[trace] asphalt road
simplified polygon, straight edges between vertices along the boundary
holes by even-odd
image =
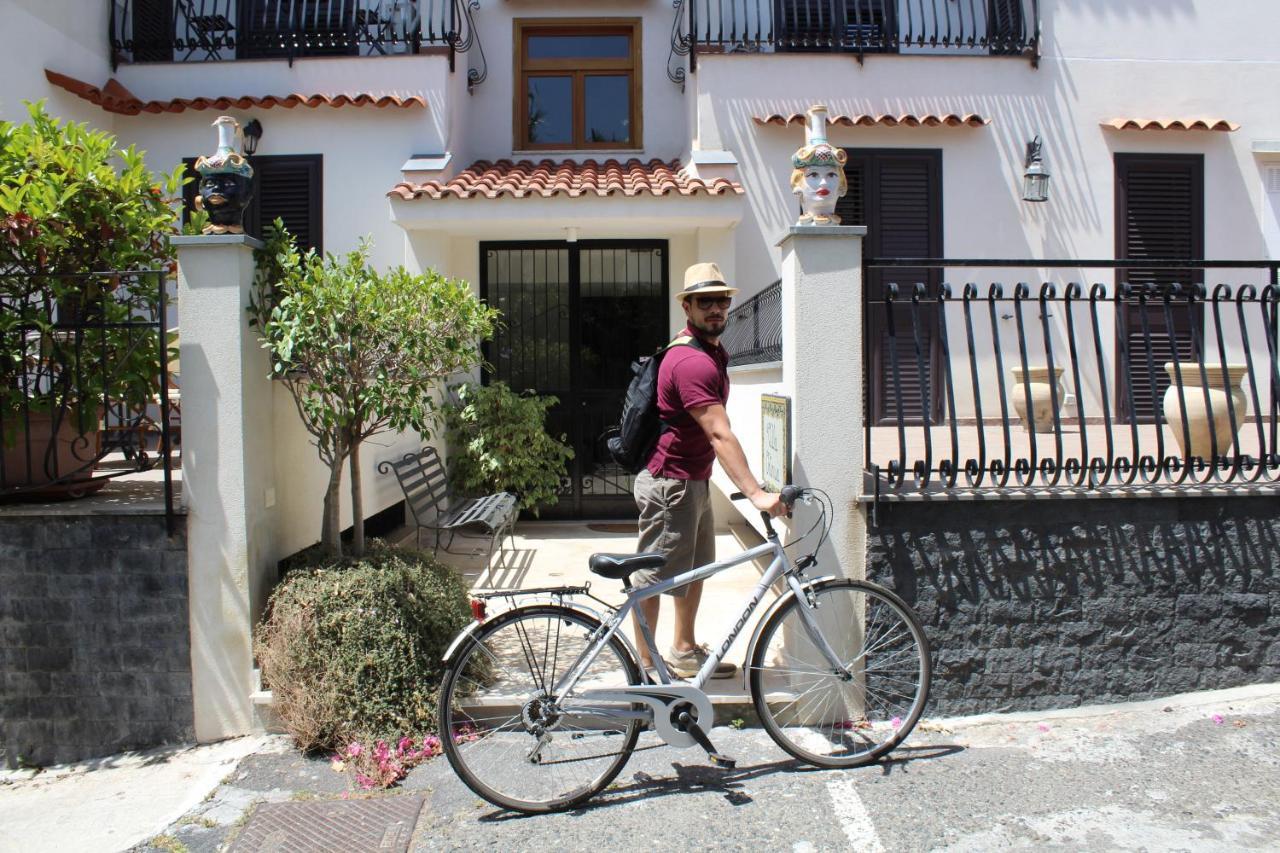
[[[788,759],[761,730],[716,729],[716,746],[739,760],[737,769],[725,772],[708,766],[699,751],[655,746],[650,734],[614,784],[586,807],[564,814],[528,817],[498,810],[474,796],[439,762],[420,770],[408,787],[430,792],[415,835],[415,849],[730,850],[986,851],[995,849],[1082,850],[1280,850],[1280,696],[1220,699],[1221,694],[1202,694],[1197,698],[1124,706],[1080,716],[1068,713],[972,718],[924,724],[888,763],[854,770],[816,772]]]
[[[416,768],[396,791],[426,795],[413,839],[412,850],[600,850],[983,851],[997,850],[1160,851],[1280,850],[1280,684],[1262,688],[1187,695],[1173,699],[1073,711],[925,721],[887,763],[846,771],[813,771],[789,759],[758,729],[715,728],[713,738],[721,750],[739,760],[735,771],[711,768],[699,750],[674,750],[648,734],[613,786],[584,807],[561,815],[525,816],[495,808],[466,789],[443,759]],[[200,809],[172,833],[193,851],[215,850],[236,833],[232,825],[253,802],[339,796],[347,782],[322,760],[304,759],[286,748],[247,757]]]

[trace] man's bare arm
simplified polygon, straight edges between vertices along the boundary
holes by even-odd
[[[778,494],[765,492],[752,473],[739,442],[731,429],[724,405],[714,404],[688,409],[688,413],[703,430],[710,441],[718,460],[733,483],[752,503],[757,509],[776,517],[786,513],[786,507],[781,502]]]

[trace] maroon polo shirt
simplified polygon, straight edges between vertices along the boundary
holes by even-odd
[[[729,356],[722,346],[710,343],[700,334],[687,326],[680,336],[697,336],[706,352],[687,345],[671,347],[666,352],[659,368],[657,398],[659,417],[670,427],[660,435],[647,467],[652,476],[693,480],[710,480],[715,453],[704,431],[686,410],[693,408],[727,403],[730,382],[727,371]]]

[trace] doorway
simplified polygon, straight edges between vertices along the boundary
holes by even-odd
[[[564,242],[484,242],[480,243],[481,297],[502,313],[502,325],[485,347],[485,381],[500,380],[516,391],[530,390],[559,399],[548,412],[547,429],[554,436],[564,435],[574,451],[556,506],[542,509],[542,519],[635,518],[631,475],[611,462],[599,439],[604,431],[618,421],[634,360],[654,353],[669,338],[668,245],[662,239]]]

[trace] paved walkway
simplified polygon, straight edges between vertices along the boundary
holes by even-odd
[[[592,522],[551,522],[531,521],[518,524],[514,551],[508,550],[487,571],[482,556],[470,557],[441,553],[441,558],[460,571],[474,590],[509,590],[590,583],[593,594],[614,605],[624,602],[620,582],[593,575],[587,566],[590,555],[597,552],[632,553],[636,548],[635,522],[608,521]],[[706,582],[696,628],[698,641],[708,644],[722,639],[740,616],[752,591],[768,564],[747,563],[722,572]],[[717,559],[727,559],[764,541],[754,530],[745,524],[732,524],[716,536]],[[665,654],[671,643],[673,621],[671,600],[665,597],[656,636],[660,652]],[[764,601],[746,626],[727,659],[741,666],[751,631],[770,599]],[[711,690],[721,695],[746,696],[741,679],[713,680]],[[392,542],[413,542],[413,531],[405,528],[388,537]],[[505,610],[508,600],[500,598],[491,606]]]

